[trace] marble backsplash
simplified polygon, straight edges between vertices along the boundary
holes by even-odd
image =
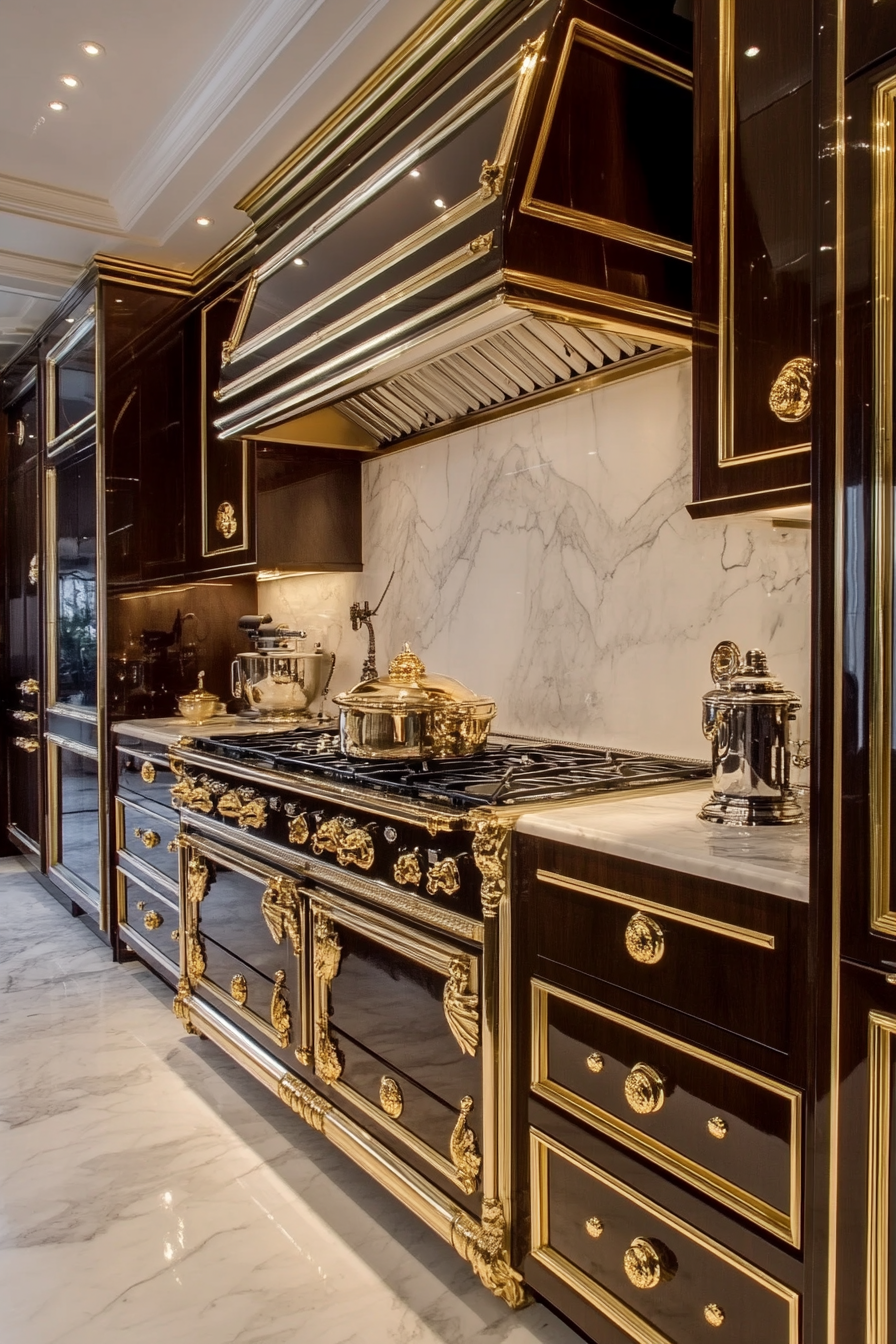
[[[351,632],[347,607],[356,598],[376,603],[393,569],[396,575],[376,622],[379,671],[407,639],[432,671],[453,676],[498,702],[498,728],[568,740],[698,756],[709,755],[700,727],[700,696],[711,686],[707,663],[720,638],[767,650],[773,673],[808,700],[810,617],[809,532],[752,520],[692,521],[687,513],[691,466],[690,365],[685,361],[369,462],[363,469],[365,573],[306,576],[259,584],[260,610],[313,627],[337,656],[334,692],[358,680],[367,636]],[[797,728],[807,737],[805,708]]]

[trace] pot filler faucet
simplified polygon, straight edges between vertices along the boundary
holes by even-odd
[[[368,647],[367,656],[362,666],[361,677],[362,682],[378,679],[379,674],[376,665],[376,654],[375,635],[372,622],[372,617],[376,616],[394,578],[394,569],[376,606],[372,611],[366,599],[363,604],[356,602],[351,604],[349,612],[352,630],[357,633],[363,624],[367,627],[368,635]]]

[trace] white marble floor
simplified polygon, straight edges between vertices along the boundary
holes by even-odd
[[[171,991],[140,965],[114,966],[106,948],[38,886],[14,860],[0,860],[0,1341],[8,1344],[298,1344],[574,1344],[578,1337],[540,1305],[513,1314],[483,1289],[454,1253],[366,1176],[238,1069],[213,1045],[184,1035],[170,1010]]]

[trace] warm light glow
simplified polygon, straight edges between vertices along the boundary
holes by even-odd
[[[104,48],[98,43],[91,41],[85,41],[80,44],[80,49],[86,54],[93,57],[98,56],[104,53]]]
[[[200,226],[205,227],[210,226],[214,222],[210,217],[201,216],[196,219],[196,223]]]
[[[296,257],[293,264],[300,267],[305,266],[306,263],[304,259],[300,257]]]
[[[438,209],[443,209],[447,208],[446,203],[442,198],[435,198],[433,203]]]
[[[419,178],[421,174],[419,170],[415,169],[412,169],[409,175],[413,178]]]
[[[58,100],[53,100],[48,104],[49,108],[55,112],[62,112],[67,110],[67,104]]]
[[[60,77],[62,83],[69,88],[78,88],[80,85],[80,81],[73,75],[66,74]]]
[[[758,55],[760,51],[760,48],[756,46],[752,46],[746,49],[745,54],[747,57],[752,58]]]
[[[74,317],[66,317],[65,319],[66,323],[71,324],[73,324],[75,320]]]

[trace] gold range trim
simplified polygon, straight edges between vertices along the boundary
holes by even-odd
[[[202,542],[202,558],[213,558],[249,551],[250,541],[248,522],[249,512],[249,447],[246,440],[240,440],[242,457],[241,470],[241,497],[239,515],[243,533],[243,540],[237,545],[210,548],[209,539],[208,465],[208,417],[206,413],[208,390],[208,358],[207,313],[226,296],[221,296],[213,303],[202,308],[200,318],[200,404],[203,409],[200,419]],[[235,286],[227,293],[232,293]]]
[[[337,928],[343,926],[424,966],[448,977],[452,958],[457,955],[455,949],[438,944],[391,921],[377,918],[367,911],[319,892],[311,894],[310,907],[313,922],[318,913],[332,919]],[[322,1079],[329,1090],[354,1105],[369,1119],[382,1126],[391,1136],[433,1167],[441,1177],[463,1188],[463,1180],[449,1159],[339,1077],[332,1083]],[[313,980],[312,1018],[315,1023],[329,1016],[329,979],[315,976]],[[338,1049],[338,1034],[334,1036],[332,1024],[329,1029],[331,1041]],[[470,959],[475,974],[479,975],[475,957]],[[447,1114],[450,1108],[440,1096]],[[474,1113],[473,1118],[478,1125],[481,1120]],[[446,1147],[450,1131],[446,1125]]]
[[[890,1221],[892,1092],[892,1039],[896,1031],[896,1017],[873,1009],[869,1015],[868,1069],[869,1074],[868,1103],[869,1126],[868,1135],[867,1182],[868,1219],[866,1238],[866,1330],[864,1344],[889,1344]]]
[[[736,79],[734,41],[736,0],[726,0],[718,6],[719,24],[719,103],[718,114],[719,136],[719,251],[718,440],[717,464],[720,468],[741,466],[811,451],[811,442],[742,455],[736,454],[734,442],[734,366],[735,359],[733,278],[735,270],[733,209],[734,171],[736,156]]]
[[[718,1259],[782,1300],[787,1308],[788,1344],[800,1344],[800,1305],[799,1294],[672,1214],[534,1127],[530,1131],[531,1255],[614,1324],[640,1344],[670,1344],[669,1338],[550,1245],[548,1173],[548,1156],[553,1154]]]
[[[237,202],[234,208],[250,215],[258,224],[314,182],[412,94],[444,63],[446,51],[466,45],[482,27],[499,15],[507,0],[493,0],[483,5],[480,0],[447,0],[396,49],[342,104],[263,179]],[[299,178],[291,190],[273,199],[274,193],[289,178]],[[352,118],[362,118],[346,136],[345,125]],[[307,160],[323,151],[324,156],[310,169]],[[527,13],[508,30],[510,34],[531,16]]]
[[[894,566],[892,389],[894,273],[893,245],[896,234],[896,191],[892,177],[896,139],[896,74],[874,87],[872,118],[874,289],[873,321],[874,343],[874,384],[872,514],[872,654],[869,750],[871,929],[891,936],[896,935],[896,913],[891,902],[891,740],[893,725],[893,636]]]
[[[362,899],[389,911],[407,915],[428,926],[474,943],[483,943],[483,922],[453,912],[406,893],[394,891],[374,879],[367,879],[332,868],[324,862],[297,850],[295,854],[284,852],[279,846],[246,833],[239,836],[239,845],[262,858],[278,864],[280,868],[269,871],[279,876],[285,868],[288,873]],[[198,834],[204,847],[209,847],[208,832],[232,842],[232,832],[220,822],[185,811],[183,819],[190,828],[188,839],[192,845]],[[221,847],[218,852],[222,861],[233,862],[236,851]]]
[[[798,1249],[801,1243],[802,1137],[802,1097],[799,1091],[693,1045],[676,1039],[654,1028],[646,1028],[630,1018],[554,986],[532,980],[532,1091],[610,1137],[616,1138],[641,1156],[657,1163],[662,1170],[681,1179]],[[575,1093],[550,1078],[548,1051],[548,1006],[551,997],[634,1031],[649,1041],[656,1041],[784,1099],[790,1107],[789,1172],[789,1210],[781,1210]]]
[[[692,317],[690,313],[662,304],[558,278],[505,268],[504,283],[534,289],[548,296],[545,300],[531,299],[506,294],[505,302],[536,312],[564,312],[553,297],[581,302],[592,306],[601,304],[618,311],[618,315],[601,321],[580,313],[567,312],[566,319],[625,333],[692,347]],[[689,329],[687,336],[650,326],[644,326],[643,321],[668,323]],[[632,325],[632,318],[643,320]]]
[[[776,945],[775,934],[753,930],[674,907],[648,900],[643,900],[628,894],[542,869],[537,869],[536,876],[539,881],[641,911],[755,946],[767,950],[774,950]]]
[[[690,262],[694,261],[692,245],[656,233],[535,197],[537,179],[542,165],[568,63],[574,44],[578,43],[693,92],[693,75],[687,69],[579,19],[574,19],[569,25],[520,205],[521,212]]]
[[[482,1223],[344,1113],[316,1089],[288,1070],[208,1003],[196,998],[182,977],[174,1003],[175,1012],[187,1029],[207,1036],[302,1119],[329,1140],[383,1186],[466,1260],[486,1287],[514,1308],[526,1303],[521,1277],[510,1268],[506,1250],[506,1221],[503,1212],[484,1200]]]

